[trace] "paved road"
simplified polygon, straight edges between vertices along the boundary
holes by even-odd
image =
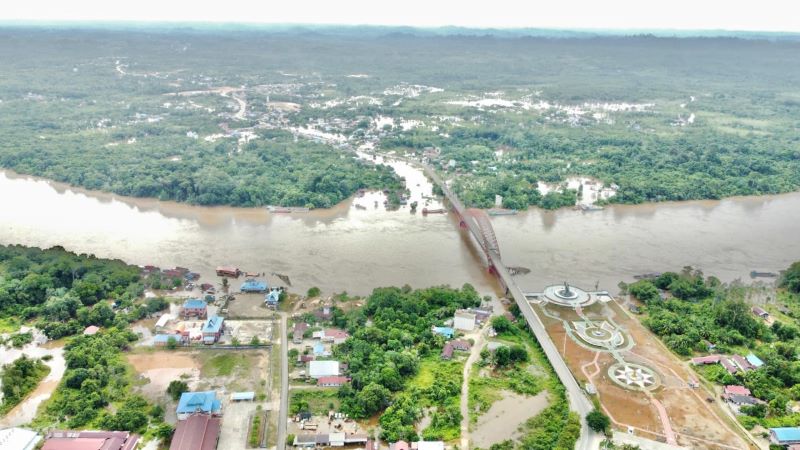
[[[277,439],[276,444],[277,450],[284,450],[286,446],[286,431],[288,419],[288,392],[289,388],[288,371],[288,360],[287,317],[285,313],[280,313],[281,321],[280,331],[281,339],[281,343],[279,349],[281,353],[281,396],[280,403],[277,426]]]
[[[542,347],[556,374],[567,391],[570,408],[581,417],[581,437],[576,443],[576,450],[591,450],[599,448],[602,437],[588,428],[585,417],[594,407],[574,377],[563,358],[552,341],[539,317],[522,292],[501,259],[500,254],[490,249],[485,249],[490,263],[496,270],[498,276],[516,302],[534,335]],[[454,209],[464,220],[467,227],[478,242],[482,242],[483,235],[477,225],[464,214],[465,209],[456,196],[449,189],[440,177],[429,166],[424,166],[424,171],[442,190]]]

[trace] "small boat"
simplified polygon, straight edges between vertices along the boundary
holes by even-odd
[[[753,278],[775,278],[779,275],[777,273],[762,271],[758,271],[754,270],[750,272],[750,277]]]
[[[422,214],[426,215],[429,214],[442,214],[446,212],[445,210],[440,208],[436,209],[432,209],[424,208],[422,210]]]
[[[306,213],[310,211],[310,209],[305,207],[291,207],[271,206],[267,206],[268,211],[272,213]]]
[[[359,204],[355,204],[355,208],[361,210],[365,210],[368,209],[364,206]]]
[[[651,273],[647,273],[638,275],[634,275],[633,278],[638,280],[647,279],[653,279],[658,277],[662,274],[661,273],[655,272]]]
[[[486,211],[491,216],[513,215],[517,215],[517,210],[513,209],[497,208],[491,208]]]
[[[592,204],[580,204],[576,206],[576,209],[586,212],[600,211],[604,209],[603,207]]]

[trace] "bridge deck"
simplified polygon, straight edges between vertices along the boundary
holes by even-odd
[[[495,248],[486,245],[486,233],[474,220],[470,220],[462,203],[432,168],[424,165],[424,171],[442,190],[451,205],[453,210],[463,221],[472,235],[481,245],[486,253],[489,265],[494,268],[498,278],[515,301],[557,375],[567,391],[570,408],[580,415],[582,425],[581,438],[576,444],[576,449],[586,450],[596,448],[598,440],[594,433],[590,431],[584,418],[594,407],[578,383],[544,327],[543,323],[503,263],[495,239]]]

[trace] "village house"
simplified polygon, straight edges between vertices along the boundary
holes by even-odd
[[[769,318],[769,313],[767,312],[763,309],[757,306],[753,306],[751,309],[752,313],[761,318],[765,320]]]
[[[308,363],[308,376],[312,378],[318,379],[323,377],[338,376],[340,375],[340,366],[338,361],[319,361],[315,360]]]
[[[452,358],[454,351],[468,351],[471,349],[471,345],[469,341],[459,339],[447,342],[444,346],[441,355],[441,359],[448,360]]]
[[[27,429],[14,427],[14,428],[0,429],[0,449],[7,450],[34,450],[41,438],[36,432]]]
[[[454,315],[453,326],[456,330],[470,331],[474,331],[476,324],[476,315],[470,311],[464,310],[457,310]]]
[[[232,266],[220,266],[216,268],[216,273],[218,276],[227,277],[237,278],[242,272],[237,268]]]
[[[752,353],[751,353],[746,356],[746,359],[751,366],[755,368],[759,368],[763,366],[765,364],[762,360]]]
[[[184,392],[181,396],[176,411],[177,416],[179,420],[185,420],[190,416],[196,413],[200,413],[214,415],[221,415],[222,408],[221,403],[217,398],[215,391],[202,391],[198,392]]]
[[[390,443],[389,448],[389,450],[410,450],[410,445],[408,442],[404,441],[401,440],[394,443]]]
[[[411,443],[411,450],[444,450],[444,441],[418,441]]]
[[[224,318],[219,316],[213,316],[205,321],[202,327],[202,338],[204,344],[209,345],[216,343],[220,338],[223,332],[223,328]]]
[[[696,357],[691,359],[691,363],[694,365],[705,365],[716,364],[720,363],[721,356],[717,355],[708,355],[710,356]]]
[[[40,450],[134,450],[139,440],[139,436],[125,431],[51,431],[46,435],[44,443]]]
[[[307,323],[299,322],[294,324],[293,331],[293,338],[292,340],[294,344],[301,344],[303,341],[304,335],[309,326]]]
[[[216,449],[219,437],[221,426],[221,422],[220,418],[211,415],[199,413],[190,414],[185,420],[178,421],[172,439],[169,450],[212,450]]]
[[[83,330],[83,335],[91,336],[96,334],[100,329],[98,326],[92,325],[87,327]]]
[[[332,318],[332,311],[330,306],[324,306],[316,310],[315,310],[313,314],[317,320],[321,322],[328,321]]]
[[[324,329],[321,339],[324,342],[331,342],[335,344],[340,344],[344,342],[350,336],[347,332],[343,330],[334,328]]]
[[[800,444],[800,427],[778,427],[778,428],[769,428],[770,442],[775,445],[792,446]]]
[[[271,288],[265,297],[265,303],[267,307],[272,309],[276,309],[278,305],[280,300],[280,296],[281,292],[279,288]]]
[[[321,387],[339,387],[344,385],[350,382],[350,378],[341,376],[328,376],[324,377],[317,378],[317,385]]]
[[[739,370],[736,365],[727,358],[721,358],[720,360],[720,364],[732,375],[736,374]]]
[[[445,337],[445,338],[450,339],[454,336],[455,332],[453,328],[447,327],[441,327],[433,326],[431,330],[434,334],[438,334]]]
[[[241,285],[240,291],[244,293],[262,293],[266,292],[268,287],[267,283],[259,280],[252,279],[248,279]]]
[[[750,390],[743,386],[739,385],[725,385],[723,391],[723,398],[727,398],[733,395],[746,396],[750,396],[751,394]]]
[[[207,303],[203,300],[195,298],[188,299],[183,303],[182,310],[182,315],[186,318],[190,317],[205,318],[207,314]]]
[[[747,359],[739,355],[733,355],[731,358],[738,368],[745,372],[747,372],[755,369],[755,367],[750,364]]]

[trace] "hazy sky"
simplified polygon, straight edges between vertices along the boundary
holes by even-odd
[[[475,27],[611,28],[640,29],[714,29],[800,32],[800,6],[796,0],[489,0],[403,0],[397,1],[373,0],[141,0],[7,0],[0,9],[0,20],[99,20],[250,22],[271,23],[364,24],[430,26],[453,25]]]

